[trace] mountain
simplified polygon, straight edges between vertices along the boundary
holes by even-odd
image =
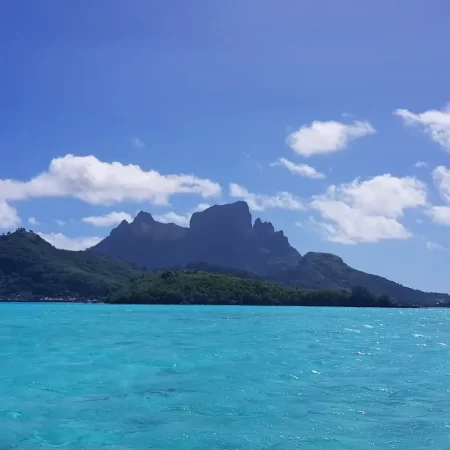
[[[247,202],[239,201],[231,204],[213,206],[201,212],[197,212],[192,215],[189,228],[158,222],[148,213],[140,212],[131,223],[124,221],[117,228],[113,229],[108,237],[90,249],[90,251],[120,258],[137,265],[149,269],[184,267],[190,262],[199,261],[218,266],[243,269],[262,276],[273,274],[283,270],[295,267],[301,259],[301,255],[291,246],[281,230],[276,232],[272,224],[258,219],[253,223]]]
[[[108,257],[85,251],[74,252],[57,249],[37,235],[24,229],[19,229],[15,232],[0,236],[0,300],[36,300],[47,299],[78,300],[100,299],[112,303],[148,303],[227,304],[276,305],[355,306],[362,307],[392,307],[393,303],[385,296],[376,296],[363,289],[356,289],[351,291],[321,290],[312,291],[282,286],[259,279],[255,274],[239,269],[227,269],[217,266],[208,266],[204,263],[192,268],[183,270],[145,273],[116,258]]]
[[[331,254],[309,252],[302,257],[298,251],[291,246],[282,231],[276,231],[271,223],[256,219],[254,224],[247,204],[242,201],[230,204],[213,206],[201,212],[197,212],[192,215],[189,228],[157,222],[149,213],[140,212],[131,223],[123,222],[111,232],[109,236],[94,247],[90,251],[120,258],[124,260],[149,269],[178,268],[200,264],[203,270],[217,271],[217,267],[243,271],[250,277],[265,279],[287,286],[296,286],[307,289],[339,289],[350,290],[358,286],[363,287],[377,295],[386,295],[404,304],[426,306],[440,304],[450,304],[450,296],[446,294],[428,293],[406,287],[382,277],[365,273],[348,266],[340,257]]]
[[[274,282],[289,286],[294,285],[306,289],[343,289],[350,290],[358,286],[366,289],[375,295],[386,295],[396,300],[399,304],[422,306],[434,306],[439,303],[444,306],[450,305],[450,296],[446,294],[425,292],[409,288],[380,276],[369,274],[355,269],[349,266],[339,257],[334,254],[309,252],[304,256],[295,268],[281,272],[270,278]]]
[[[76,252],[57,249],[36,234],[20,229],[15,232],[0,236],[0,299],[30,299],[46,297],[63,298],[98,298],[116,290],[139,272],[129,264],[115,258],[98,255],[83,251]]]
[[[151,214],[141,211],[135,218],[131,224],[126,221],[122,221],[119,226],[113,229],[108,237],[95,246],[88,250],[91,252],[116,257],[134,264],[141,268],[153,269],[185,264],[188,260],[182,257],[185,253],[184,246],[184,239],[189,230],[172,223],[167,224],[158,222],[154,220]]]
[[[153,275],[142,278],[143,271],[138,269],[144,266],[151,269],[176,268],[224,276],[216,286],[223,293],[224,286],[230,286],[230,278],[246,286],[240,294],[241,298],[255,298],[246,291],[249,285],[257,292],[264,281],[289,289],[334,291],[336,298],[344,298],[356,290],[359,299],[368,297],[364,292],[380,297],[387,296],[401,305],[418,306],[450,306],[450,296],[446,294],[428,293],[406,287],[382,277],[365,273],[349,266],[338,256],[325,253],[306,253],[303,257],[294,249],[281,231],[276,231],[271,223],[256,219],[254,224],[246,202],[238,202],[228,205],[214,206],[192,216],[189,228],[157,222],[150,214],[141,211],[131,223],[122,222],[106,239],[90,250],[76,252],[57,249],[34,233],[22,229],[0,236],[0,299],[38,299],[43,297],[89,299],[115,296],[119,292],[131,292],[138,278],[147,279],[137,290],[146,295],[159,285]],[[191,276],[198,285],[199,292],[209,292],[208,284],[213,278],[204,277],[197,279]],[[291,291],[287,298],[298,298]],[[259,304],[268,302],[257,297]],[[234,295],[233,289],[228,289],[229,295]],[[167,292],[172,291],[166,281]],[[170,295],[159,292],[165,298]],[[191,301],[189,296],[182,301]]]

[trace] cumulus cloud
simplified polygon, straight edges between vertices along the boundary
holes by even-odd
[[[34,217],[29,217],[28,222],[31,225],[35,226],[40,225],[40,224],[36,218]]]
[[[128,201],[146,201],[156,204],[167,204],[170,197],[175,194],[197,194],[203,197],[210,197],[219,196],[221,189],[219,185],[208,179],[199,178],[193,175],[179,174],[163,175],[154,170],[147,171],[136,165],[125,165],[119,162],[108,163],[100,161],[94,156],[78,157],[70,154],[63,157],[52,159],[48,170],[28,181],[20,181],[8,179],[0,179],[0,200],[10,201],[42,197],[73,197],[91,204],[99,204],[108,205]]]
[[[425,184],[413,177],[398,178],[386,173],[363,182],[357,179],[350,183],[338,185],[330,185],[325,194],[313,197],[310,206],[321,214],[323,221],[319,225],[330,241],[351,244],[362,242],[374,242],[386,239],[406,239],[412,235],[398,219],[402,217],[406,209],[425,206],[427,201],[427,189]]]
[[[137,137],[133,138],[133,144],[135,148],[144,148],[146,145],[144,141]]]
[[[319,172],[311,166],[304,164],[296,164],[285,158],[280,158],[278,161],[271,164],[273,166],[282,166],[288,169],[291,173],[299,175],[307,178],[316,179],[321,179],[325,178],[325,174]]]
[[[443,166],[438,166],[433,170],[432,175],[434,183],[440,194],[447,202],[450,202],[450,170]]]
[[[448,206],[432,206],[432,207],[428,209],[427,213],[434,223],[436,223],[442,225],[450,226],[450,207]]]
[[[181,214],[171,211],[166,213],[153,216],[155,220],[156,220],[163,223],[173,223],[183,227],[188,227],[190,222],[190,219],[193,213],[189,213]]]
[[[205,203],[200,203],[197,207],[190,211],[183,214],[177,213],[173,211],[166,212],[166,213],[153,216],[155,220],[164,223],[174,223],[180,226],[185,227],[189,227],[191,217],[194,212],[202,211],[210,207],[212,205]]]
[[[22,222],[17,213],[17,210],[9,205],[5,202],[0,200],[0,229],[7,229],[16,227]]]
[[[442,198],[448,203],[450,203],[450,170],[443,166],[438,166],[433,170],[432,175],[434,183]],[[447,226],[450,226],[450,206],[441,205],[443,206],[432,206],[425,212],[431,219],[434,223]]]
[[[62,249],[71,250],[75,251],[84,250],[95,245],[103,239],[100,237],[91,236],[79,237],[69,237],[61,233],[53,233],[36,233],[40,236],[45,240],[57,248]]]
[[[291,149],[302,156],[308,157],[313,155],[330,153],[339,151],[345,149],[350,141],[375,133],[374,128],[366,121],[355,121],[349,124],[333,121],[320,122],[315,120],[311,125],[304,125],[287,137],[286,142]]]
[[[450,152],[450,105],[448,105],[441,110],[430,110],[417,114],[405,109],[398,109],[394,111],[394,114],[402,118],[404,122],[407,126],[418,126],[435,142],[439,144],[443,149]]]
[[[428,167],[428,163],[424,161],[417,161],[414,165],[415,168],[426,168]]]
[[[300,210],[305,209],[303,203],[299,198],[288,192],[281,192],[272,196],[264,194],[254,193],[249,192],[246,188],[234,183],[230,183],[230,197],[239,198],[245,200],[248,204],[250,209],[254,211],[263,211],[267,209],[277,209]]]
[[[81,220],[84,222],[98,227],[108,227],[113,226],[119,224],[124,220],[130,223],[133,219],[131,215],[127,213],[123,212],[118,212],[114,211],[102,216],[93,216],[85,217]]]

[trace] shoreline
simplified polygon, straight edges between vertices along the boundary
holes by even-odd
[[[248,306],[255,307],[281,307],[304,308],[341,308],[364,309],[448,309],[444,306],[438,306],[428,307],[408,305],[384,307],[385,306],[358,306],[336,305],[298,305],[280,304],[276,305],[256,304],[243,304],[217,303],[213,304],[209,303],[114,303],[97,300],[65,300],[61,299],[49,300],[18,300],[0,299],[0,304],[11,303],[27,303],[52,304],[56,303],[79,304],[93,304],[131,306],[135,305],[144,306],[221,306],[244,307]]]

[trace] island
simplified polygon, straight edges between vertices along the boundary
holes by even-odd
[[[124,255],[114,256],[91,249],[83,251],[72,251],[57,249],[33,231],[22,228],[0,235],[0,301],[97,302],[120,304],[158,304],[304,306],[384,307],[444,307],[450,304],[448,294],[426,293],[408,288],[377,276],[363,273],[348,266],[336,255],[309,252],[302,257],[292,249],[283,235],[273,231],[273,226],[257,221],[254,226],[233,242],[230,237],[226,249],[216,248],[216,253],[207,253],[215,243],[204,244],[202,251],[194,251],[201,236],[197,232],[183,244],[177,234],[174,239],[180,244],[180,248],[191,253],[188,260],[177,259],[175,252],[165,261],[160,257],[162,269],[130,262]],[[129,236],[135,236],[134,252],[141,246],[141,255],[156,258],[167,248],[175,251],[175,247],[165,247],[168,236],[173,237],[162,224],[154,223],[148,215],[140,214],[131,232],[127,224],[112,234],[114,241],[109,248],[127,247]],[[265,256],[264,266],[258,266],[258,253]],[[217,241],[227,234],[228,225],[221,234],[216,236]],[[239,262],[241,257],[253,263],[244,265]],[[119,231],[126,234],[117,239],[116,235]],[[225,219],[229,213],[228,206],[225,210]],[[280,270],[279,264],[289,266]],[[204,236],[210,228],[204,228]],[[202,258],[195,262],[196,257]]]

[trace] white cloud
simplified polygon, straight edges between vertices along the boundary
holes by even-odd
[[[203,211],[211,207],[213,205],[206,203],[199,203],[196,208],[194,208],[193,212],[198,212]]]
[[[380,215],[367,215],[343,202],[321,201],[317,200],[313,202],[313,207],[319,211],[327,222],[319,222],[318,224],[326,234],[329,241],[347,244],[353,244],[365,242],[375,242],[385,239],[403,239],[408,238],[412,235],[398,220]]]
[[[22,222],[17,213],[17,210],[9,205],[5,202],[0,200],[0,229],[7,229],[16,227]]]
[[[66,224],[66,222],[62,220],[58,219],[55,219],[54,222],[59,226],[65,226]]]
[[[29,217],[28,222],[31,225],[35,226],[40,225],[40,224],[36,218],[34,217]]]
[[[180,214],[173,211],[171,211],[166,213],[158,215],[153,216],[156,221],[164,223],[173,223],[183,227],[188,227],[190,222],[190,219],[192,214],[190,213]]]
[[[443,166],[438,166],[433,170],[432,175],[434,183],[440,194],[443,199],[450,203],[450,170]],[[450,226],[450,206],[441,205],[443,206],[430,206],[426,211],[427,216],[431,219],[434,223],[446,226]]]
[[[450,202],[450,170],[443,166],[438,166],[433,170],[432,175],[435,185],[439,191],[441,196],[448,202]]]
[[[427,211],[427,215],[431,218],[433,222],[443,225],[450,226],[450,207],[448,206],[433,206]]]
[[[429,110],[422,113],[416,114],[406,109],[397,109],[394,114],[401,117],[406,125],[411,126],[415,125],[421,127],[426,134],[435,142],[439,144],[444,150],[450,151],[450,105],[447,105],[443,110]]]
[[[417,161],[414,165],[415,168],[426,168],[430,165],[427,162],[423,161]]]
[[[435,250],[447,250],[449,249],[435,242],[431,241],[427,241],[426,244],[425,243],[427,249],[432,251]]]
[[[0,179],[0,200],[20,200],[28,198],[49,197],[73,197],[91,204],[99,204],[108,205],[128,201],[146,201],[156,204],[167,204],[170,197],[175,194],[197,194],[205,197],[213,197],[219,195],[221,190],[220,185],[209,180],[196,177],[194,175],[176,174],[163,175],[153,170],[146,171],[136,165],[125,165],[119,162],[106,163],[93,156],[79,157],[70,154],[63,157],[52,160],[48,170],[26,182],[8,179]]]
[[[172,211],[162,214],[153,216],[155,220],[164,223],[174,223],[180,226],[185,227],[189,227],[191,217],[194,212],[202,211],[210,207],[212,205],[205,203],[201,203],[195,208],[193,210],[183,214],[175,213],[177,212]]]
[[[299,175],[307,178],[316,179],[322,179],[326,177],[323,173],[319,172],[314,168],[308,165],[304,164],[296,164],[285,158],[280,158],[278,161],[271,164],[273,166],[282,166],[288,169],[291,173]]]
[[[84,250],[95,245],[100,242],[103,238],[91,236],[81,237],[69,237],[61,233],[55,233],[36,233],[40,236],[45,240],[57,248],[62,249],[78,251],[79,250]]]
[[[305,209],[303,204],[299,198],[288,192],[281,192],[272,196],[264,194],[254,193],[249,192],[246,188],[234,183],[230,183],[230,196],[236,198],[240,198],[244,200],[248,203],[250,209],[254,211],[263,211],[267,209],[279,209],[300,210]]]
[[[357,179],[350,183],[344,184],[338,186],[332,185],[328,188],[325,194],[312,197],[311,207],[319,212],[325,221],[318,224],[326,234],[330,241],[351,244],[362,242],[374,242],[385,239],[404,239],[410,237],[411,233],[397,220],[403,216],[405,209],[425,206],[427,199],[427,190],[425,184],[413,177],[396,178],[388,173],[363,182]]]
[[[350,141],[375,133],[374,128],[366,121],[355,121],[349,124],[333,121],[322,122],[318,121],[314,121],[311,125],[304,125],[287,137],[286,142],[291,149],[302,156],[308,157],[313,155],[330,153],[345,149]]]
[[[131,215],[127,213],[123,212],[118,212],[114,211],[102,216],[93,216],[85,217],[81,220],[84,222],[98,227],[110,227],[119,224],[124,220],[130,223],[133,219]]]
[[[133,144],[135,148],[145,148],[146,145],[144,141],[137,137],[133,138]]]

